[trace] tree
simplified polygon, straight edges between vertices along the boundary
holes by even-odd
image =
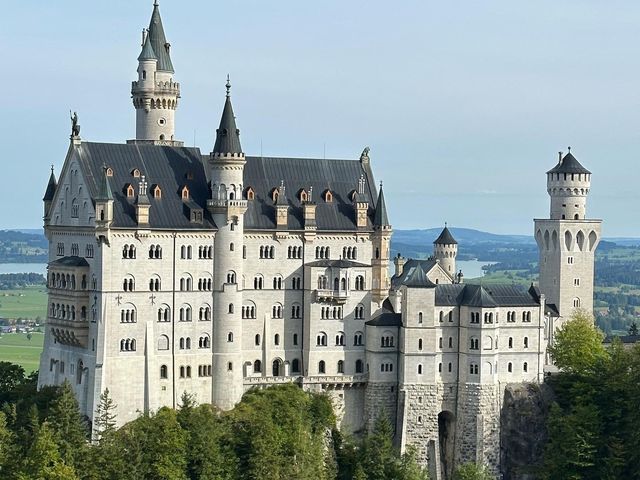
[[[392,427],[386,412],[382,411],[378,415],[375,421],[372,433],[366,439],[364,443],[364,451],[362,461],[362,466],[368,476],[368,480],[384,480],[388,478],[392,478],[391,472],[395,462],[395,451],[392,443],[393,433]]]
[[[17,454],[14,436],[12,432],[8,429],[5,414],[0,411],[0,478],[10,478],[14,469],[14,465]]]
[[[606,358],[606,351],[602,343],[604,336],[594,325],[593,317],[583,310],[576,310],[570,319],[556,332],[554,344],[548,350],[556,366],[562,370],[570,373],[585,374],[592,372],[601,361]]]
[[[639,333],[637,322],[633,321],[628,330],[628,334],[632,336],[636,336],[640,334]]]
[[[25,380],[25,373],[24,368],[19,365],[2,361],[0,364],[0,405],[6,402],[14,402],[17,398],[16,393],[18,386],[22,384]]]
[[[77,476],[73,467],[65,464],[61,457],[57,447],[53,432],[48,423],[44,422],[40,428],[33,444],[27,453],[20,473],[18,478],[21,480],[77,480]]]
[[[494,480],[494,478],[489,472],[485,466],[479,466],[473,463],[466,463],[457,467],[454,473],[453,478],[455,480]]]
[[[81,471],[86,457],[87,441],[87,425],[80,413],[77,400],[71,386],[66,379],[63,384],[60,386],[58,396],[53,402],[47,418],[50,426],[55,436],[60,452],[60,454],[65,463]]]
[[[107,387],[104,392],[100,396],[99,403],[94,416],[94,433],[97,439],[104,435],[112,434],[115,430],[116,422],[116,415],[115,410],[117,406],[109,394],[109,390]]]

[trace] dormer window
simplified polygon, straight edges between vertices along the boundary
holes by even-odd
[[[152,194],[155,199],[161,199],[162,197],[162,193],[160,188],[159,185],[155,185],[152,189]]]
[[[355,200],[356,195],[357,191],[356,190],[352,190],[354,191],[350,192],[349,197],[352,202]]]
[[[274,188],[271,193],[271,196],[274,203],[276,203],[278,198],[278,188]]]
[[[299,199],[301,202],[305,202],[308,200],[308,196],[307,192],[303,189],[301,189],[298,194]]]
[[[255,193],[252,187],[248,187],[246,191],[246,196],[247,200],[254,200],[255,197]]]
[[[106,173],[107,177],[113,177],[114,172],[112,168],[110,167],[109,167],[106,169]]]
[[[325,202],[329,203],[333,202],[333,195],[331,191],[330,190],[326,190],[323,194],[323,198]]]
[[[190,171],[185,174],[185,178],[189,180],[193,180],[194,177],[193,172]]]
[[[131,171],[131,175],[135,178],[139,178],[141,175],[141,173],[139,169],[136,168]]]
[[[132,198],[135,196],[135,192],[133,186],[130,184],[126,184],[125,187],[124,191],[126,195],[128,198]]]
[[[184,186],[181,190],[181,196],[182,200],[188,200],[190,197],[189,190],[187,186]]]

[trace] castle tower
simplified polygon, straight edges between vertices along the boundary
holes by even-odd
[[[44,217],[45,223],[47,223],[52,202],[54,198],[57,187],[57,181],[54,172],[53,164],[51,167],[51,172],[47,187],[43,198],[44,206]]]
[[[142,142],[182,146],[182,142],[176,142],[174,138],[175,132],[175,113],[180,95],[180,85],[173,80],[174,70],[170,55],[170,45],[166,39],[159,11],[158,2],[156,0],[154,6],[149,28],[143,31],[142,40],[142,50],[138,58],[138,80],[133,82],[131,91],[134,107],[136,111],[136,139],[131,143]]]
[[[445,226],[438,238],[434,242],[434,257],[441,262],[439,263],[445,271],[451,276],[453,281],[456,277],[456,260],[458,245],[458,243],[452,235],[445,223]]]
[[[392,233],[392,228],[389,222],[383,190],[381,182],[377,201],[373,224],[372,245],[373,250],[372,267],[373,282],[372,295],[372,301],[380,305],[388,295],[390,284],[389,277],[390,247],[390,241]]]
[[[241,399],[243,392],[242,339],[242,322],[241,318],[243,265],[243,232],[244,214],[247,208],[247,202],[243,197],[243,172],[246,161],[241,146],[230,97],[230,84],[227,78],[227,91],[225,103],[219,127],[216,132],[216,141],[208,162],[211,174],[211,198],[208,202],[208,208],[218,229],[215,240],[213,282],[213,387],[212,398],[215,405],[225,410],[230,409]]]
[[[561,317],[565,319],[571,316],[575,308],[582,308],[590,312],[593,310],[594,269],[594,257],[601,235],[601,220],[586,219],[586,200],[590,188],[591,174],[570,152],[563,157],[560,152],[558,164],[547,172],[547,190],[551,198],[549,219],[535,219],[535,236],[539,251],[539,285],[541,292],[546,295],[547,303],[555,305]]]

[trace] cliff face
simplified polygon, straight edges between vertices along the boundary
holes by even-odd
[[[506,387],[501,412],[501,468],[503,475],[503,480],[534,480],[538,478],[535,472],[537,468],[541,463],[545,444],[547,440],[546,422],[550,406],[553,401],[553,392],[549,386],[544,384],[514,384]]]

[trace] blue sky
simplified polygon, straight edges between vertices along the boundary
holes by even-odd
[[[245,152],[253,154],[317,157],[356,158],[368,144],[377,179],[382,179],[394,228],[424,228],[448,224],[497,232],[527,234],[533,230],[532,218],[549,215],[544,172],[555,164],[558,152],[571,144],[573,153],[594,174],[587,215],[604,219],[604,236],[640,236],[640,170],[636,164],[640,148],[639,50],[640,2],[579,0],[499,1],[278,1],[239,1],[161,0],[160,7],[182,96],[177,116],[176,137],[210,152],[223,101],[226,73],[231,74],[233,100]],[[0,197],[0,228],[41,226],[41,200],[52,162],[59,172],[68,146],[69,109],[78,110],[84,140],[120,142],[135,136],[135,115],[130,98],[130,82],[135,79],[141,29],[149,24],[152,0],[54,1],[23,0],[5,3],[0,21],[0,56],[3,60],[4,90],[0,128],[4,135]]]

